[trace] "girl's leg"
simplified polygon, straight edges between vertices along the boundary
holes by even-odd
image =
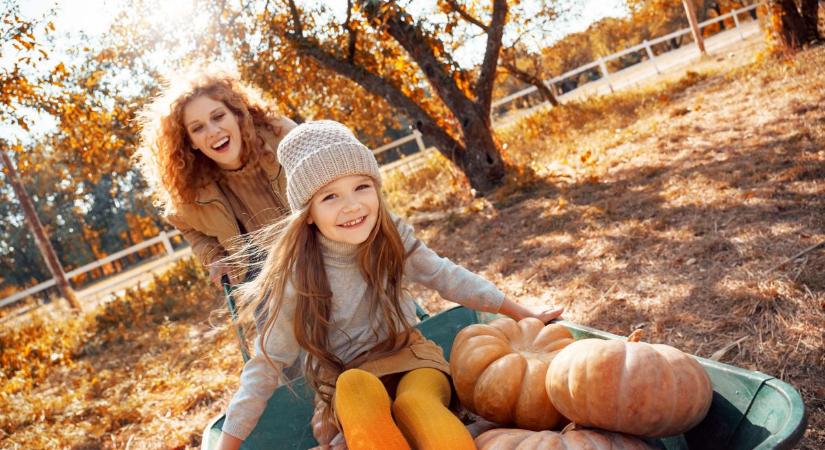
[[[392,418],[390,400],[389,396],[382,382],[374,375],[366,371],[358,369],[351,369],[341,373],[336,382],[336,390],[334,396],[335,411],[342,429],[349,450],[409,450],[410,447]]]
[[[392,409],[399,427],[414,447],[419,450],[452,450],[475,449],[473,438],[458,418],[448,409],[451,393],[450,384],[445,374],[439,370],[428,368],[420,368],[407,373],[399,383]]]

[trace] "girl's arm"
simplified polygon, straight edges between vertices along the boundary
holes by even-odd
[[[524,318],[531,317],[537,318],[546,324],[552,320],[560,317],[565,308],[561,307],[546,309],[541,307],[537,308],[523,306],[510,300],[505,298],[499,310],[499,313],[504,314],[518,321]]]
[[[235,450],[239,449],[243,441],[227,433],[222,432],[217,443],[216,448],[218,450]]]
[[[412,280],[435,290],[444,298],[476,310],[505,314],[517,320],[526,317],[536,317],[546,323],[560,315],[562,311],[555,309],[540,311],[525,307],[510,300],[492,283],[484,278],[445,258],[441,257],[414,236],[413,228],[398,218],[393,217],[406,250],[410,252],[405,267],[404,274]]]
[[[240,380],[240,385],[233,397],[226,411],[226,418],[222,426],[223,435],[231,435],[220,440],[228,444],[245,440],[257,424],[271,396],[281,383],[280,375],[284,368],[290,366],[298,359],[300,348],[292,331],[295,306],[292,295],[286,292],[284,301],[270,331],[266,335],[266,342],[262,345],[260,337],[254,340],[254,352],[252,358],[245,364]]]

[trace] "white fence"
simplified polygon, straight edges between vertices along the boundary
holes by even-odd
[[[180,232],[176,230],[168,232],[164,230],[157,236],[93,262],[80,267],[66,273],[66,277],[69,279],[96,269],[101,267],[118,259],[128,256],[146,248],[162,243],[166,251],[167,257],[171,257],[175,255],[175,251],[171,242],[170,238],[180,235]],[[56,285],[54,278],[50,280],[40,283],[27,289],[0,300],[0,307],[3,307]]]
[[[552,90],[554,84],[594,68],[598,67],[603,77],[578,86],[577,89],[587,84],[605,81],[610,91],[615,90],[606,63],[632,53],[644,50],[648,59],[654,66],[656,73],[661,73],[660,68],[656,63],[657,57],[652,50],[651,46],[692,33],[688,27],[623,50],[589,63],[545,81],[546,85]],[[169,258],[175,255],[170,238],[181,234],[176,230],[168,233],[164,231],[158,236],[71,271],[65,275],[70,278],[93,270],[118,259],[162,242]],[[377,155],[415,140],[420,154],[407,156],[381,167],[383,171],[401,168],[419,159],[425,150],[422,134],[414,129],[411,134],[375,149]],[[738,16],[758,8],[759,4],[754,4],[699,23],[699,30],[732,17],[741,40],[746,39]],[[52,279],[0,300],[0,307],[8,305],[49,288],[55,285],[55,280]],[[496,108],[531,94],[538,90],[534,85],[493,102],[491,107]]]

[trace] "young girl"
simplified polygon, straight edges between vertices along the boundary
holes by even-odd
[[[275,154],[278,142],[296,123],[277,113],[273,105],[263,101],[259,92],[240,82],[234,75],[207,69],[191,69],[183,76],[174,78],[162,93],[141,111],[142,139],[136,157],[143,174],[153,188],[166,219],[179,230],[190,244],[194,254],[209,270],[211,279],[217,283],[229,269],[220,261],[234,251],[234,243],[239,235],[255,231],[284,217],[288,212],[285,196],[285,176]],[[233,282],[243,281],[244,274],[243,270],[230,274]]]
[[[339,429],[349,449],[453,449],[474,448],[471,434],[447,408],[450,400],[449,367],[440,348],[412,327],[416,320],[414,300],[401,288],[404,277],[438,291],[443,297],[480,311],[504,313],[517,320],[529,316],[548,322],[562,313],[560,309],[535,313],[511,301],[491,283],[433,252],[414,236],[412,228],[388,211],[380,191],[381,177],[374,155],[343,125],[330,121],[303,123],[289,133],[278,146],[278,158],[286,170],[288,200],[292,213],[285,221],[263,232],[262,240],[274,242],[257,278],[239,288],[240,299],[250,307],[263,302],[266,320],[255,343],[255,355],[244,367],[239,388],[228,408],[218,448],[237,448],[254,428],[270,396],[279,385],[283,368],[291,365],[303,349],[306,381],[317,393],[313,429],[320,444],[340,441]]]

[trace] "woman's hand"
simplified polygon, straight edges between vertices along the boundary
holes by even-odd
[[[229,268],[226,264],[219,262],[214,262],[208,266],[209,270],[209,278],[216,286],[220,287],[222,283],[222,279],[223,275],[229,273]]]
[[[546,324],[555,319],[560,317],[564,310],[564,307],[548,308],[545,306],[535,306],[527,307],[514,302],[508,299],[505,299],[501,306],[499,312],[508,316],[518,321],[524,318],[531,317],[537,318]]]

